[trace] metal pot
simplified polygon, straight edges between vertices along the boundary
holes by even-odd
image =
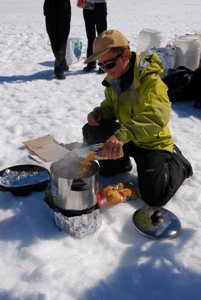
[[[82,165],[80,161],[66,158],[63,158],[51,164],[50,168],[51,174],[51,190],[54,204],[59,208],[66,210],[82,211],[93,207],[97,204],[99,187],[98,183],[98,179],[99,165],[94,161],[88,166],[84,178],[77,178],[78,174],[81,169]]]

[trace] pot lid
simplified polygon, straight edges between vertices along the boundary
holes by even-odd
[[[139,209],[133,214],[133,222],[134,226],[136,229],[138,231],[143,235],[149,238],[154,239],[171,239],[177,236],[178,234],[181,230],[181,224],[177,216],[168,210],[164,208],[158,207],[153,207],[147,206]]]

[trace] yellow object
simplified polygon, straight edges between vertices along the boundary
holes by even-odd
[[[119,184],[107,185],[103,186],[100,191],[101,195],[105,197],[107,201],[111,204],[116,204],[124,202],[127,202],[132,200],[136,200],[138,197],[136,189],[134,188],[132,184],[128,183],[117,183]]]
[[[107,193],[113,190],[118,190],[117,185],[115,184],[113,185],[106,185],[101,188],[101,192],[100,190],[102,196],[105,197],[107,196],[105,195],[109,194]]]
[[[82,162],[81,165],[81,169],[78,174],[77,177],[78,178],[84,178],[87,171],[88,166],[92,163],[90,162],[94,160],[106,159],[108,158],[103,158],[101,155],[101,149],[103,146],[103,144],[99,145],[94,145],[94,148],[91,149],[93,149],[86,157]]]
[[[136,193],[136,191],[132,188],[126,188],[124,189],[123,189],[119,191],[120,195],[121,195],[125,198],[128,197],[132,197],[130,198],[135,199]]]
[[[116,190],[111,190],[107,192],[106,196],[106,200],[111,204],[113,204],[122,203],[123,201],[124,200],[122,195]]]
[[[81,164],[81,168],[77,175],[77,178],[81,179],[85,177],[85,175],[87,172],[88,166],[91,165],[91,161],[87,159],[85,159]]]
[[[94,145],[90,147],[92,147],[92,151],[88,154],[85,160],[97,160],[108,159],[108,157],[102,157],[102,149],[104,145],[105,144],[102,144],[98,145]]]
[[[78,174],[77,177],[78,178],[84,178],[87,171],[88,166],[91,164],[90,161],[99,160],[106,160],[108,159],[107,155],[106,157],[102,157],[102,149],[104,145],[105,144],[95,144],[90,146],[90,150],[91,150],[84,160],[82,161],[81,165],[81,169]],[[122,149],[121,157],[123,157],[123,151]]]

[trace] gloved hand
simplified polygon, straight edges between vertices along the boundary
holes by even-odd
[[[100,124],[101,118],[102,120],[102,115],[101,113],[97,111],[98,112],[90,112],[87,117],[88,123],[90,126],[99,126]]]

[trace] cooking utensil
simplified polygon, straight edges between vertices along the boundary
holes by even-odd
[[[134,226],[137,230],[138,231],[145,236],[152,239],[171,239],[177,236],[181,230],[181,224],[177,216],[168,210],[164,208],[158,207],[153,207],[147,206],[139,209],[133,214],[133,222]]]
[[[0,191],[4,192],[8,191],[12,193],[16,196],[26,196],[30,194],[31,192],[36,191],[44,191],[48,184],[50,180],[50,174],[48,170],[43,167],[36,165],[30,165],[24,164],[26,165],[18,165],[9,167],[1,171],[0,172]]]
[[[28,154],[27,156],[29,159],[34,161],[40,164],[43,163],[41,162],[32,156],[33,155]]]
[[[86,171],[83,178],[78,178],[82,165],[81,161],[77,160],[73,160],[72,157],[66,157],[51,164],[50,168],[51,174],[51,189],[53,197],[53,201],[56,206],[61,209],[66,210],[72,210],[81,211],[92,207],[97,204],[98,198],[98,192],[99,188],[98,179],[99,165],[94,161],[90,162],[90,165],[86,166],[85,165]]]

